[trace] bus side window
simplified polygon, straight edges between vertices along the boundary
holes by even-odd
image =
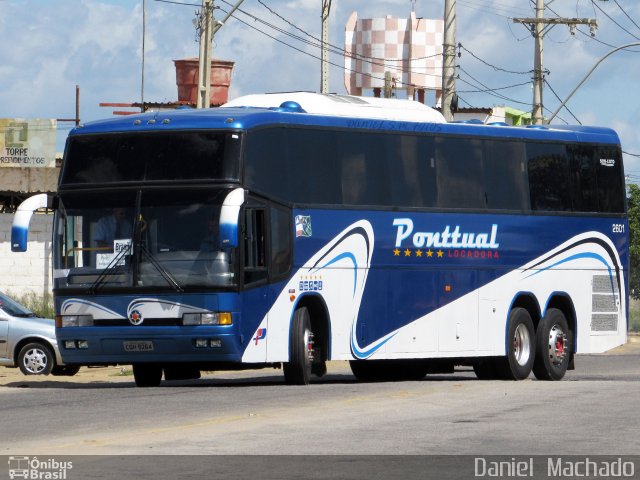
[[[265,229],[265,210],[262,208],[246,208],[245,213],[244,238],[244,280],[245,284],[266,280],[267,276],[267,270],[265,262],[266,254]]]
[[[595,161],[597,172],[597,187],[599,211],[609,213],[624,213],[625,209],[624,201],[625,195],[625,186],[622,171],[622,159],[619,147],[605,146],[601,146],[595,150]]]
[[[572,207],[569,168],[569,162],[564,144],[528,143],[527,148],[529,185],[530,189],[531,208],[535,211],[571,211]]]
[[[271,207],[270,211],[271,231],[271,278],[277,278],[285,276],[289,271],[291,267],[292,257],[292,230],[289,211],[279,207]]]

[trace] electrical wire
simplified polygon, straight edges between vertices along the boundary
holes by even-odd
[[[553,94],[557,99],[560,103],[562,100],[555,91],[549,83],[545,78],[543,81],[549,88]],[[582,123],[573,113],[568,107],[566,104],[562,106],[578,123],[578,124],[582,125]]]
[[[183,6],[197,7],[201,7],[202,5],[203,4],[187,3],[170,0],[152,0],[159,3],[163,3],[172,4]]]
[[[500,90],[504,90],[526,85],[530,85],[532,83],[529,81],[525,82],[524,82],[516,84],[488,89],[478,90],[462,90],[458,93],[485,93],[491,91],[491,92],[495,92]]]
[[[632,37],[637,40],[640,40],[640,37],[637,36],[632,33],[619,23],[603,10],[600,6],[595,3],[595,0],[592,0],[592,4],[610,20],[621,29]]]
[[[475,85],[470,83],[466,81],[462,78],[457,78],[461,81],[475,88],[479,88],[478,85],[484,89],[481,93],[486,93],[490,95],[496,96],[498,98],[515,103],[528,106],[531,104],[527,102],[522,102],[495,92],[491,87],[489,87],[474,77],[461,66],[458,66],[459,69],[472,80],[477,83]]]
[[[320,57],[290,44],[248,23],[234,14],[230,15],[246,26],[270,38],[275,41],[284,45],[298,52],[311,57],[320,61]],[[329,61],[328,64],[349,72],[354,72],[373,79],[379,80],[385,82],[384,78],[363,72],[358,72],[350,69],[342,65]],[[423,88],[419,86],[408,82],[403,82],[397,78],[396,83],[402,85],[410,87]],[[224,9],[220,9],[225,13],[227,13]]]
[[[617,0],[614,0],[614,2],[622,12],[633,24],[636,28],[640,29],[640,27],[630,16],[618,2]]]
[[[525,71],[515,71],[502,68],[494,65],[479,57],[460,43],[458,43],[458,47],[468,53],[474,58],[484,64],[490,67],[496,71],[499,71],[512,74],[529,75],[533,72],[531,70]]]
[[[378,63],[369,59],[374,57],[366,57],[356,54],[348,53],[343,49],[333,47],[328,49],[330,53],[351,58],[355,58],[361,61],[386,68],[392,68],[402,73],[412,73],[435,77],[441,77],[441,73],[429,73],[422,71],[409,70],[400,68],[393,63],[402,61],[402,59],[381,59],[384,63]],[[284,35],[292,38],[312,47],[320,49],[322,45],[321,40],[317,39],[317,42],[312,42],[263,20],[250,13],[238,8],[237,11],[247,16],[256,22],[258,22]],[[430,56],[410,59],[411,60],[416,60],[437,57],[443,54],[435,54]],[[439,72],[440,68],[434,66],[433,69]],[[230,5],[228,1],[222,0],[225,4]],[[238,16],[232,14],[232,17],[238,19]],[[224,9],[220,8],[222,12],[227,13]],[[312,38],[316,38],[308,34]],[[257,30],[263,33],[261,30]]]
[[[387,66],[373,61],[380,61],[384,62],[397,61],[396,59],[388,59],[377,57],[366,56],[352,52],[348,52],[343,48],[327,42],[331,53],[342,55],[347,57],[359,59],[375,65]],[[313,35],[302,29],[275,11],[260,0],[256,0],[272,14],[313,40],[315,43],[308,42],[307,40],[303,40],[304,42],[314,46],[322,46],[323,42],[319,37]],[[286,31],[272,25],[267,22],[260,19],[245,11],[237,9],[246,15],[252,17],[254,21],[258,21],[279,31],[284,34],[300,40],[300,37],[293,35]],[[442,55],[441,53],[427,56],[411,58],[411,60],[420,60],[434,58]],[[229,6],[231,4],[225,0],[220,0]]]
[[[512,17],[495,12],[487,11],[487,9],[479,6],[475,6],[472,4],[466,3],[465,0],[457,0],[457,3],[463,7],[478,11],[482,11],[484,13],[493,15],[508,19],[511,19]]]
[[[315,42],[310,41],[274,25],[244,10],[238,8],[237,10],[250,18],[255,22],[261,23],[277,32],[318,49],[322,47],[322,41],[316,37],[305,32],[306,35],[315,40]],[[350,53],[332,44],[326,44],[329,45],[329,53],[350,58],[354,58],[370,64],[380,66],[388,69],[393,62],[400,62],[404,60],[400,59],[388,59],[372,57],[367,57],[354,53]],[[440,73],[428,73],[421,71],[415,71],[398,68],[398,65],[391,65],[391,67],[403,73],[417,73],[434,77],[440,77]],[[423,57],[409,59],[411,60],[420,60],[442,56],[440,53]],[[437,67],[430,67],[434,70],[441,70]],[[223,3],[230,5],[228,1],[222,0]],[[231,15],[235,18],[239,18],[235,15]],[[224,9],[220,10],[226,13]]]

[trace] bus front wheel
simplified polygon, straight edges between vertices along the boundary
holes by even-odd
[[[561,310],[553,308],[549,308],[547,312],[540,322],[537,329],[536,336],[536,358],[533,367],[533,371],[536,378],[540,380],[559,380],[563,378],[567,370],[571,356],[572,346],[572,336],[568,326],[567,320]]]
[[[532,320],[528,311],[524,308],[516,307],[511,310],[509,317],[509,322],[507,338],[507,356],[499,359],[498,368],[502,377],[507,380],[521,380],[527,378],[531,372],[534,363],[535,351],[535,333]]]
[[[307,307],[300,307],[295,312],[291,328],[290,343],[290,361],[285,363],[283,367],[285,382],[290,385],[307,385],[310,383],[311,371],[315,353],[309,313]]]
[[[133,373],[136,386],[141,387],[156,387],[160,385],[163,371],[161,365],[151,364],[133,364]]]

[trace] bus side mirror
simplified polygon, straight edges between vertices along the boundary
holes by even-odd
[[[28,232],[31,218],[35,210],[42,208],[46,208],[52,204],[52,198],[47,194],[39,194],[28,198],[19,205],[15,214],[11,230],[11,248],[12,252],[26,252],[27,248]]]
[[[240,188],[236,188],[228,194],[223,202],[220,215],[219,236],[221,247],[237,247],[239,243],[238,228],[240,208],[244,202],[244,189]]]

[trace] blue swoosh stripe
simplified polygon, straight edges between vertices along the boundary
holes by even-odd
[[[356,292],[357,280],[357,271],[358,271],[356,259],[352,252],[346,252],[337,256],[325,264],[314,271],[315,272],[328,267],[333,264],[339,261],[344,259],[348,259],[352,261],[354,270],[354,277],[353,296]]]
[[[378,350],[395,336],[397,332],[394,333],[377,345],[367,350],[359,350],[355,343],[355,336],[352,331],[351,340],[351,345],[352,353],[356,358],[361,359],[366,359],[372,355]]]
[[[595,253],[591,252],[576,254],[559,261],[547,267],[537,271],[531,274],[526,277],[527,278],[531,277],[562,264],[575,260],[585,258],[594,259],[602,263],[606,267],[609,274],[610,279],[611,283],[612,291],[615,295],[615,286],[613,282],[613,275],[612,270],[610,266],[607,262],[604,257]]]

